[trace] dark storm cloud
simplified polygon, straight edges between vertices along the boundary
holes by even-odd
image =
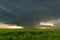
[[[32,25],[38,21],[42,19],[53,17],[59,17],[60,15],[60,10],[59,12],[60,8],[60,0],[0,0],[1,4],[5,7],[4,8],[9,10],[13,13],[11,14],[14,14],[15,18],[14,16],[14,20],[21,24],[26,25],[30,25],[28,26]]]

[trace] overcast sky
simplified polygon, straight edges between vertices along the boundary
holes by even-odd
[[[14,15],[14,19],[21,24],[22,23],[24,25],[29,25],[30,27],[30,23],[32,25],[40,20],[44,19],[48,19],[53,17],[57,18],[60,17],[60,0],[0,0],[0,10],[1,8],[0,12],[1,10],[5,10],[3,12],[7,11],[6,12]],[[2,13],[1,11],[0,13]],[[5,13],[5,14],[6,14],[7,13]]]

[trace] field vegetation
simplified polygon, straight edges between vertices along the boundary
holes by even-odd
[[[20,29],[0,29],[0,40],[60,40],[60,30],[47,30],[35,29],[22,29],[24,30]]]

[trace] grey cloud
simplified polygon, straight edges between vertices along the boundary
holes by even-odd
[[[35,23],[40,20],[47,18],[47,19],[53,17],[57,17],[55,18],[60,17],[60,10],[59,12],[60,8],[60,1],[58,0],[1,0],[1,2],[5,8],[4,11],[5,9],[8,10],[12,11],[13,16],[14,14],[14,18],[17,22],[22,22],[23,25],[24,24],[26,23],[27,26],[31,21],[31,26],[33,22],[34,23]],[[26,20],[27,20],[27,21],[26,22]],[[21,23],[20,23],[20,24],[21,24]]]

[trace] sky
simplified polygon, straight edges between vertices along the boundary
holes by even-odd
[[[29,27],[27,26],[32,27],[37,24],[42,20],[47,19],[47,20],[50,19],[55,18],[59,18],[60,16],[60,0],[0,0],[0,19],[3,20],[4,18],[4,21],[1,21],[5,23],[8,21],[9,21],[11,22],[10,23],[14,24],[13,23],[20,25],[25,26]],[[4,17],[3,18],[3,16],[4,16]],[[9,22],[8,22],[8,23],[9,23]]]

